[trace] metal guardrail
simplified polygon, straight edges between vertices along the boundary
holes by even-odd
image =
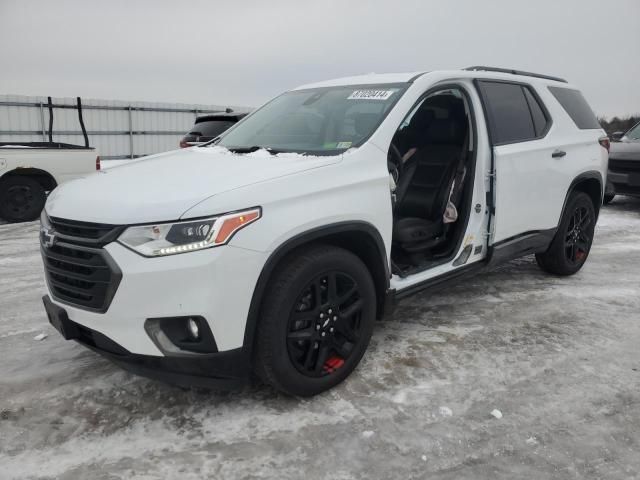
[[[223,113],[224,110],[193,109],[185,108],[153,107],[119,106],[105,106],[85,104],[83,103],[81,108],[86,109],[100,110],[143,111],[167,112],[172,113],[192,113],[196,114],[205,113]],[[7,106],[23,106],[44,108],[47,104],[43,102],[14,102],[0,101],[0,105]],[[52,104],[51,107],[56,108],[77,109],[77,105],[61,104]]]
[[[185,134],[185,131],[151,131],[153,130],[145,131],[134,131],[136,130],[121,131],[95,130],[97,131],[87,131],[87,135],[151,135],[149,134],[158,135],[181,135]],[[5,131],[0,130],[0,135],[39,135],[42,133],[38,130],[33,131],[31,130],[25,130],[21,131],[17,130]],[[83,135],[83,132],[79,131],[59,131],[53,130],[52,135]]]
[[[154,130],[133,130],[132,112],[190,113],[196,117],[201,114],[224,113],[226,110],[219,110],[188,108],[154,107],[142,107],[130,105],[115,106],[82,104],[80,109],[87,110],[100,110],[123,111],[128,112],[128,130],[120,130],[68,131],[61,130],[55,131],[48,129],[45,123],[45,109],[78,109],[80,105],[68,104],[59,104],[38,102],[0,101],[0,106],[6,106],[38,108],[40,112],[40,130],[0,130],[0,135],[41,135],[43,143],[47,141],[48,135],[76,135],[80,136],[93,135],[129,135],[129,155],[101,155],[101,159],[114,159],[137,158],[148,154],[133,154],[133,138],[137,135],[183,135],[186,131]]]

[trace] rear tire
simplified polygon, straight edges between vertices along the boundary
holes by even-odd
[[[27,176],[21,176],[17,175],[1,180],[0,181],[0,216],[9,222],[13,223],[18,222],[32,221],[38,218],[44,206],[46,199],[45,189],[34,179]]]
[[[603,198],[603,204],[607,205],[612,202],[616,195],[617,194],[605,194]]]
[[[544,253],[536,254],[536,260],[541,269],[552,274],[564,276],[574,274],[580,270],[586,261],[592,244],[595,227],[595,209],[591,199],[585,192],[575,192],[570,195],[557,232],[548,250]]]
[[[256,373],[266,383],[287,394],[301,396],[312,396],[327,390],[342,382],[358,365],[369,343],[373,328],[376,311],[376,294],[372,278],[367,268],[357,256],[344,249],[327,245],[314,245],[301,248],[290,255],[278,266],[265,293],[257,332],[255,366]]]

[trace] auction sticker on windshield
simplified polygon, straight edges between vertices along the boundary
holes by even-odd
[[[397,90],[357,90],[353,92],[347,99],[370,100],[386,100]]]

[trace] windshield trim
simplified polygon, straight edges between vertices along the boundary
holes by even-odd
[[[343,88],[364,89],[368,90],[382,88],[380,87],[389,88],[394,88],[405,89],[411,84],[407,82],[390,82],[386,83],[377,83],[355,84],[346,84],[321,87],[299,88],[293,89],[282,93],[284,94],[298,92],[321,91],[337,89]]]
[[[339,155],[351,149],[358,148],[365,144],[379,128],[389,114],[395,107],[397,103],[411,85],[411,82],[389,82],[386,83],[349,84],[289,90],[278,95],[250,113],[214,139],[200,145],[198,147],[206,147],[212,145],[217,145],[227,135],[234,130],[246,120],[279,98],[290,93],[317,91],[324,91],[342,88],[367,89],[382,88],[398,88],[398,94],[390,103],[386,112],[380,117],[379,121],[367,136],[363,137],[359,142],[352,144],[349,148],[343,149],[320,150],[300,149],[274,148],[279,153],[298,153],[303,155],[320,156],[330,156]],[[228,147],[220,144],[221,147],[233,150],[234,146]],[[264,148],[269,149],[267,144]]]

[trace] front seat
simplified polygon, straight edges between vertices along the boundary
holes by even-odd
[[[398,188],[393,233],[393,244],[410,254],[423,252],[440,244],[446,239],[446,227],[443,221],[443,215],[446,208],[453,183],[461,169],[465,159],[467,124],[463,109],[462,116],[454,115],[446,119],[435,119],[431,121],[427,134],[427,144],[414,154],[413,169],[403,171],[402,189]]]

